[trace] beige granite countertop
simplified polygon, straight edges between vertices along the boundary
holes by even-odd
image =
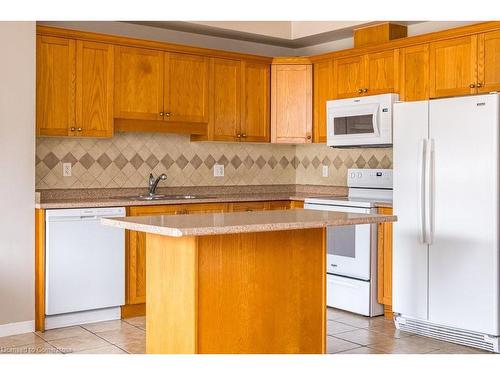
[[[348,188],[335,186],[297,185],[249,185],[245,186],[226,186],[176,187],[158,188],[158,194],[173,195],[199,195],[201,198],[189,199],[166,199],[151,201],[134,200],[132,197],[146,193],[146,189],[142,188],[110,189],[65,189],[43,190],[37,192],[35,208],[46,209],[113,207],[180,204],[237,202],[288,200],[302,201],[309,197],[345,196]],[[388,203],[380,202],[376,207],[392,207]]]
[[[397,216],[370,214],[361,214],[299,209],[289,210],[263,211],[227,213],[214,213],[179,215],[169,215],[117,218],[101,218],[101,224],[114,227],[174,237],[213,235],[237,233],[274,231],[319,228],[331,226],[366,224],[397,221]]]

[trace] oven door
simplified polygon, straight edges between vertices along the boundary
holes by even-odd
[[[327,227],[327,273],[355,278],[362,280],[370,280],[371,249],[372,243],[372,230],[373,224],[361,224],[359,225],[352,225]],[[305,208],[351,213],[373,213],[370,208],[308,204]]]

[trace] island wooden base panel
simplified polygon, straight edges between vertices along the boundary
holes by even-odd
[[[324,229],[314,229],[176,238],[147,233],[146,246],[147,292],[146,317],[146,353],[326,353],[325,252]]]

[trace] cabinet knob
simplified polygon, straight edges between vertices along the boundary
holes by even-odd
[[[363,93],[365,93],[369,90],[366,88],[365,88],[363,89]]]
[[[247,138],[247,136],[244,132],[241,136],[244,138]]]
[[[81,132],[82,130],[81,126],[80,128],[79,126],[77,129],[78,132]]]
[[[363,93],[363,89],[358,89],[358,93],[360,94]]]
[[[311,140],[312,137],[309,133],[307,136],[306,134],[306,139],[309,140]]]
[[[481,88],[482,87],[482,83],[478,82],[476,86],[478,87],[476,88]]]
[[[237,133],[239,134],[236,134],[236,138],[241,138],[241,134]]]
[[[71,127],[70,129],[73,133],[76,129],[75,127]]]
[[[171,113],[170,112],[166,112],[165,115],[166,117],[170,117]]]
[[[164,116],[164,112],[159,112],[160,117],[161,116]]]
[[[472,83],[468,86],[471,88],[475,88],[477,86],[473,83]]]

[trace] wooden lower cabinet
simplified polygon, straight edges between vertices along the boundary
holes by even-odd
[[[392,223],[380,223],[378,226],[378,270],[377,274],[378,290],[378,302],[384,305],[384,314],[387,319],[392,319],[392,235],[393,227]],[[392,215],[394,209],[385,207],[377,209],[379,214]]]
[[[126,288],[126,305],[122,307],[122,317],[140,316],[145,314],[146,290],[146,233],[131,231],[126,231]],[[175,215],[183,214],[229,212],[236,212],[289,209],[293,205],[287,200],[281,201],[269,201],[222,203],[192,204],[147,206],[135,206],[128,208],[127,216]]]

